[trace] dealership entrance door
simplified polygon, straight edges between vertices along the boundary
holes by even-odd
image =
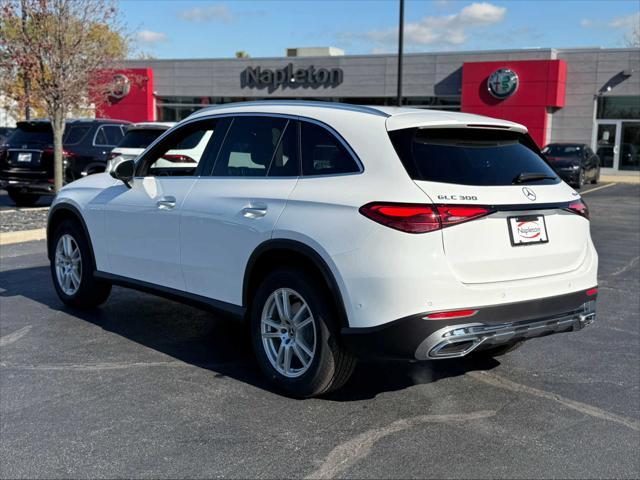
[[[640,121],[622,120],[598,120],[596,126],[596,134],[593,147],[600,158],[601,167],[611,172],[618,171],[640,171]]]

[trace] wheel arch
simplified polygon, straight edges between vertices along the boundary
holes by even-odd
[[[249,259],[245,271],[242,296],[243,305],[248,313],[250,308],[250,296],[257,288],[261,279],[276,265],[283,265],[275,261],[285,259],[285,265],[300,266],[312,269],[314,273],[317,273],[324,282],[329,292],[333,296],[340,319],[340,326],[349,327],[348,318],[342,294],[337,281],[330,267],[320,254],[314,249],[305,244],[295,240],[283,239],[266,240],[256,248]]]
[[[85,222],[79,209],[73,205],[66,203],[58,203],[52,207],[49,213],[46,232],[47,244],[47,254],[49,259],[51,260],[55,246],[53,244],[53,237],[55,230],[59,224],[66,220],[74,220],[80,225],[85,235],[85,237],[89,245],[91,257],[94,270],[96,264],[93,247],[90,234]]]

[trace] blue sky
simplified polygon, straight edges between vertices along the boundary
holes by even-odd
[[[397,0],[350,0],[229,1],[223,2],[176,0],[119,0],[123,21],[136,40],[136,49],[159,58],[209,58],[232,57],[237,50],[245,50],[253,57],[283,56],[287,47],[332,46],[343,48],[347,54],[393,53],[397,47],[397,27],[398,5]],[[640,24],[639,0],[517,0],[509,1],[407,0],[405,8],[406,51],[443,51],[545,47],[572,47],[589,46],[618,47],[625,46],[625,36]]]

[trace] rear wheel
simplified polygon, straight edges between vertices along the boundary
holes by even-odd
[[[295,397],[304,398],[319,395],[341,387],[349,378],[355,365],[355,360],[343,347],[338,336],[339,328],[333,304],[328,294],[309,273],[295,269],[282,269],[269,273],[258,289],[251,309],[251,334],[253,346],[259,365],[268,378],[279,388]]]
[[[111,289],[111,284],[93,278],[94,269],[92,253],[88,242],[81,227],[74,220],[65,220],[55,230],[53,242],[54,248],[51,261],[51,270],[54,286],[59,297],[67,305],[78,308],[93,308],[104,302],[109,296]]]
[[[12,188],[7,190],[9,196],[16,206],[21,207],[28,207],[36,205],[41,195],[38,194],[21,192]]]

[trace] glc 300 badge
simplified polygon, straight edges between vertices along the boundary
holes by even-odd
[[[491,95],[499,99],[505,99],[509,97],[517,91],[519,80],[518,75],[510,69],[502,68],[493,72],[489,77],[487,81],[487,86]]]
[[[534,191],[527,187],[523,187],[522,191],[526,198],[527,198],[532,201],[535,201],[537,197]]]

